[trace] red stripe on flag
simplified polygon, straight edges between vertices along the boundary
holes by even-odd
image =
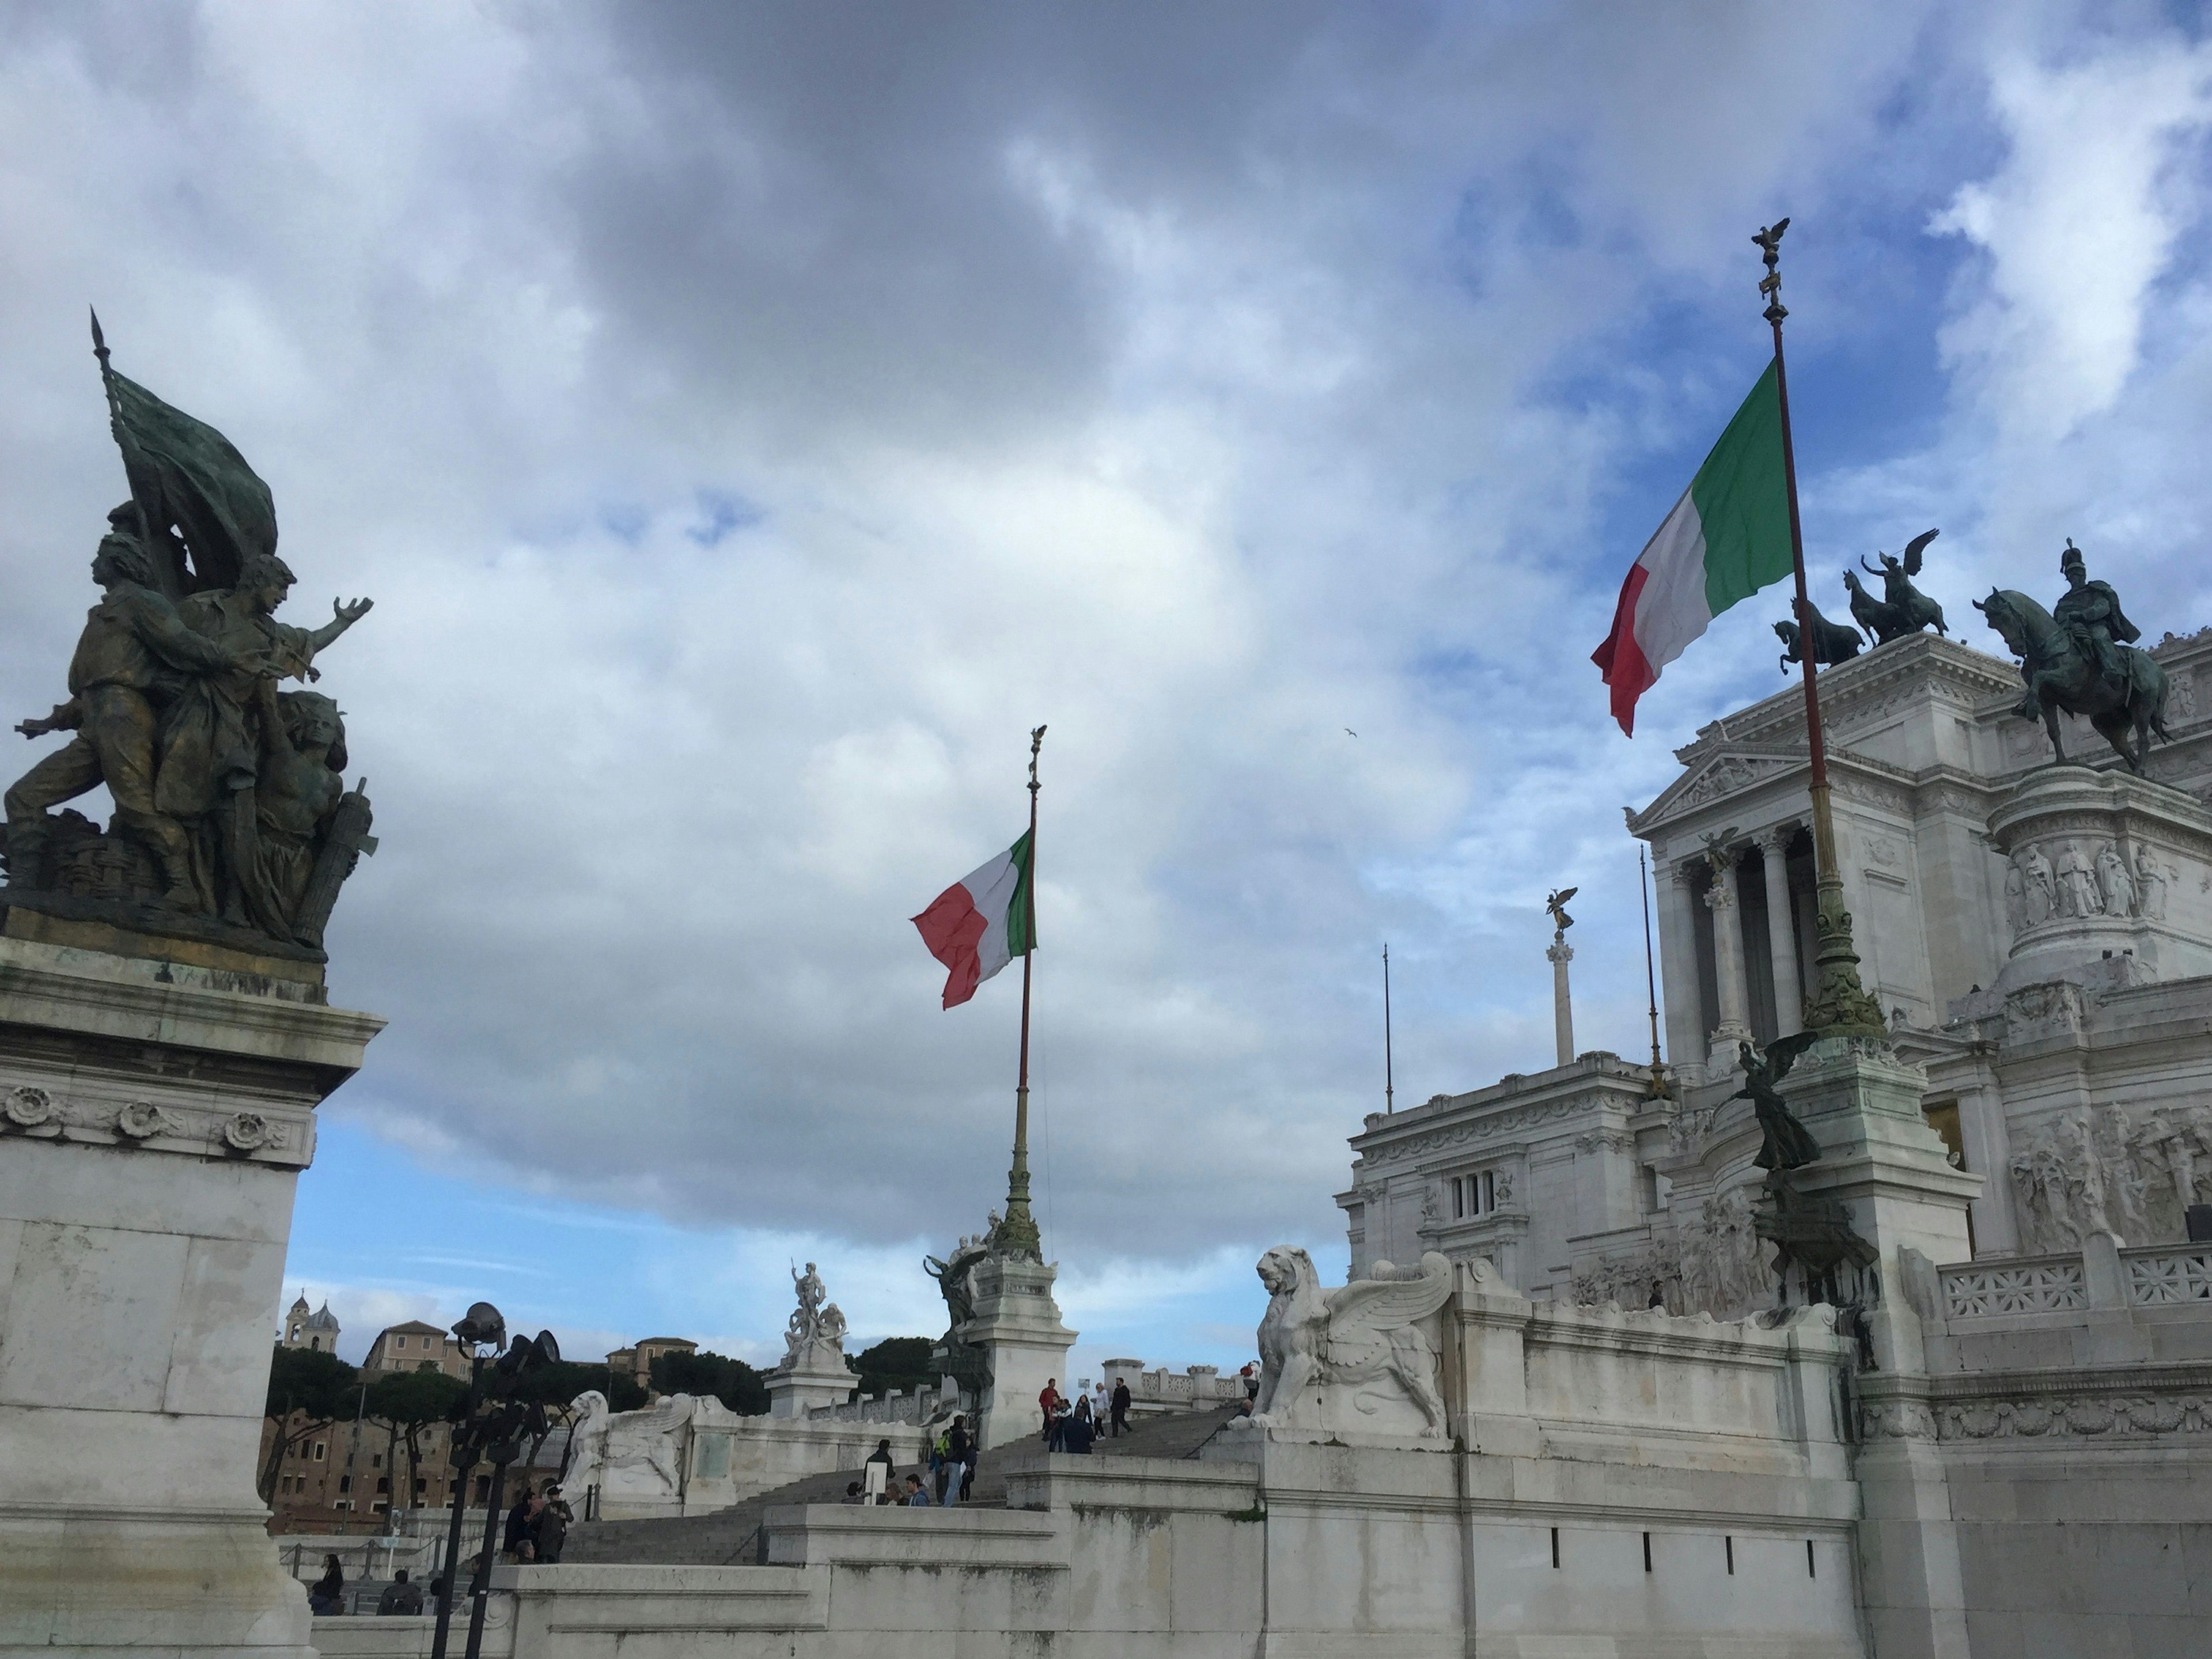
[[[1612,634],[1592,654],[1592,661],[1601,669],[1602,680],[1611,690],[1611,709],[1625,734],[1632,735],[1635,707],[1642,693],[1656,682],[1657,676],[1649,665],[1635,637],[1634,624],[1638,599],[1650,572],[1640,562],[1632,567],[1620,594]]]
[[[931,954],[950,970],[942,996],[945,1010],[968,1001],[974,995],[981,978],[978,945],[988,924],[963,884],[954,884],[912,920]]]

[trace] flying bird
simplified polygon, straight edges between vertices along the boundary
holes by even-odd
[[[1344,728],[1348,735],[1357,738],[1358,734],[1351,728],[1347,727]]]

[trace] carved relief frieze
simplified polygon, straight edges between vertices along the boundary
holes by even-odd
[[[2112,1102],[2052,1119],[2021,1143],[2009,1163],[2023,1249],[2033,1254],[2077,1251],[2093,1233],[2111,1232],[2131,1247],[2178,1242],[2185,1236],[2185,1212],[2191,1204],[2212,1201],[2212,1106],[2177,1103],[2136,1115]],[[2045,993],[2074,987],[2028,987]]]
[[[1565,1098],[1491,1113],[1470,1121],[1437,1127],[1382,1146],[1369,1148],[1363,1156],[1376,1164],[1399,1163],[1431,1153],[1557,1122],[1601,1109],[1603,1103],[1618,1097],[1588,1091]]]
[[[211,1151],[296,1166],[304,1164],[304,1126],[252,1112],[193,1109],[139,1099],[118,1104],[61,1097],[39,1085],[20,1085],[0,1089],[0,1132],[28,1139],[113,1145],[205,1157]]]

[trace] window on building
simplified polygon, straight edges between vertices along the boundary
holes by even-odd
[[[418,1498],[424,1496],[427,1492],[428,1487],[427,1479],[417,1476],[413,1482],[414,1495]]]
[[[372,1504],[372,1513],[382,1513],[387,1511],[389,1508],[388,1503],[380,1500]]]
[[[325,1461],[328,1443],[319,1441],[313,1445],[312,1461],[319,1462]]]
[[[1453,1178],[1450,1183],[1454,1218],[1458,1220],[1491,1214],[1497,1207],[1496,1170],[1486,1170]]]
[[[404,1350],[407,1345],[407,1338],[404,1335],[398,1335],[394,1338],[394,1346],[396,1349]]]
[[[438,1369],[438,1362],[434,1359],[427,1359],[418,1363],[418,1370],[434,1370]]]
[[[299,1326],[295,1325],[290,1328],[289,1340],[295,1343],[300,1340],[301,1331]]]
[[[382,1461],[380,1453],[373,1453],[371,1458],[371,1468],[380,1468]]]
[[[380,1493],[388,1493],[391,1490],[391,1482],[389,1477],[380,1477],[376,1484],[376,1491]]]
[[[480,1474],[476,1477],[474,1496],[477,1502],[487,1502],[489,1495],[490,1476],[483,1474]]]
[[[349,1475],[343,1475],[340,1477],[338,1491],[342,1494],[349,1492],[352,1490],[352,1477]]]

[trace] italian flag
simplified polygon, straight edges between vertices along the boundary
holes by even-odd
[[[1632,733],[1636,701],[1718,614],[1759,590],[1791,574],[1793,568],[1777,372],[1771,362],[1633,567],[1621,588],[1611,635],[1592,654],[1611,693],[1611,709],[1625,733]]]
[[[970,1000],[980,983],[1035,947],[1031,833],[1025,833],[1011,848],[941,893],[921,914],[912,918],[931,954],[948,969],[942,1004],[946,1010]]]

